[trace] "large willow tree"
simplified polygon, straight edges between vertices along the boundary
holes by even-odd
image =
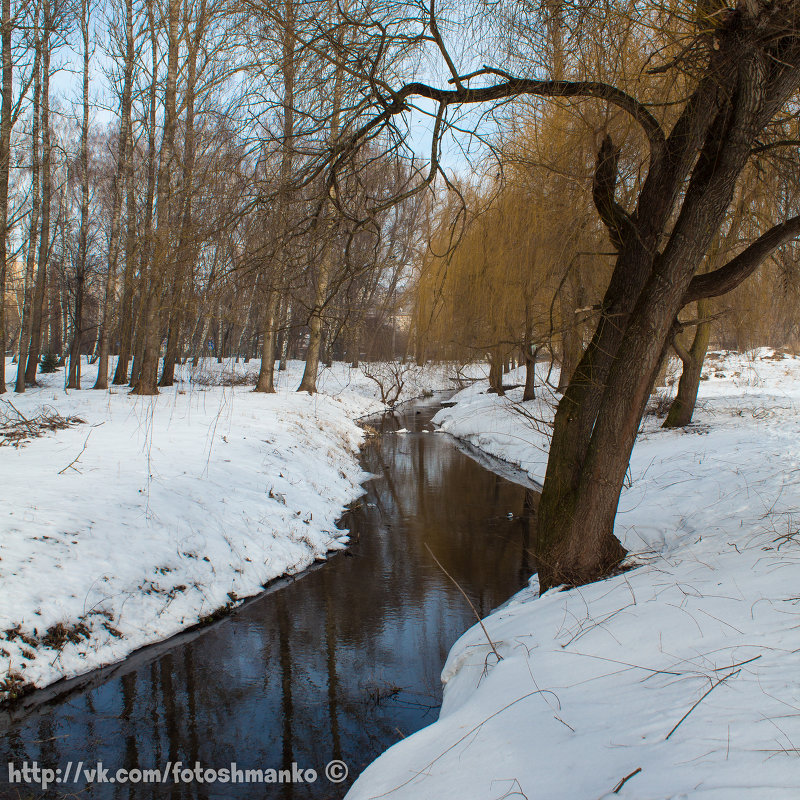
[[[800,5],[790,0],[676,2],[552,4],[530,19],[532,46],[545,39],[546,23],[558,31],[559,52],[589,52],[591,56],[563,72],[569,79],[550,79],[542,68],[514,73],[473,58],[462,34],[459,58],[450,54],[445,38],[457,23],[443,24],[432,3],[421,15],[417,6],[362,7],[349,18],[361,37],[346,58],[348,71],[363,73],[365,95],[332,152],[328,179],[333,188],[340,169],[360,143],[390,129],[401,135],[397,121],[415,104],[434,111],[431,182],[438,169],[439,140],[458,110],[470,105],[493,106],[526,96],[565,98],[622,110],[638,125],[645,155],[637,188],[627,203],[620,202],[619,175],[620,151],[610,135],[600,136],[592,187],[593,202],[617,254],[594,332],[558,406],[539,514],[539,575],[543,590],[560,583],[579,584],[603,576],[619,564],[626,553],[613,531],[619,495],[650,389],[682,308],[691,302],[724,294],[737,286],[780,246],[800,234],[800,216],[780,220],[728,262],[707,273],[697,274],[716,235],[724,224],[739,179],[752,157],[774,143],[797,145],[790,131],[800,83]],[[450,75],[440,83],[429,81],[429,68],[403,84],[399,54],[412,47],[434,47]],[[620,68],[617,43],[628,41],[647,54],[635,75]],[[683,87],[679,98],[662,107],[656,98],[669,96],[676,86]]]

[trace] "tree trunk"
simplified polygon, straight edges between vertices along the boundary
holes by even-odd
[[[83,319],[84,283],[84,273],[79,271],[76,275],[75,300],[75,305],[73,323],[73,333],[69,352],[68,389],[81,389],[81,375],[81,347]]]
[[[51,162],[51,143],[49,119],[50,103],[50,79],[52,12],[49,4],[45,2],[42,39],[41,133],[42,147],[41,186],[41,226],[36,283],[33,296],[30,345],[28,352],[25,380],[28,385],[35,385],[40,356],[42,334],[43,314],[50,249],[50,219],[52,187]]]
[[[288,367],[289,352],[291,329],[291,322],[292,308],[291,301],[287,299],[286,306],[284,312],[281,341],[280,358],[279,371],[286,371]]]
[[[274,371],[276,348],[276,321],[278,302],[278,294],[276,290],[270,289],[267,296],[263,318],[264,324],[262,343],[261,363],[258,381],[254,391],[266,393],[274,393]]]
[[[580,327],[576,324],[573,297],[562,295],[560,299],[561,316],[562,320],[560,369],[558,385],[558,391],[563,393],[568,385],[576,367],[580,361],[583,350],[583,345]]]
[[[10,0],[0,0],[0,37],[2,45],[2,112],[0,112],[0,394],[6,393],[5,358],[7,333],[6,329],[5,310],[8,230],[8,208],[10,173],[10,141],[12,122],[13,84],[13,65],[11,49],[12,41],[12,25]]]
[[[108,389],[108,372],[109,342],[112,323],[112,302],[115,292],[118,259],[121,243],[120,227],[122,208],[122,189],[126,179],[130,132],[132,95],[133,59],[130,51],[132,44],[128,31],[132,23],[132,0],[126,0],[125,24],[126,30],[126,49],[120,119],[120,129],[115,173],[113,179],[111,225],[107,272],[104,290],[102,318],[99,331],[98,352],[99,361],[97,378],[93,388],[100,390]]]
[[[122,298],[120,305],[119,354],[113,380],[113,385],[124,385],[128,380],[128,370],[130,363],[134,325],[133,312],[134,288],[134,266],[136,255],[136,219],[135,198],[133,186],[132,146],[129,142],[127,159],[130,173],[127,177],[126,200],[126,232],[125,265],[123,276]]]
[[[130,385],[135,391],[141,377],[146,343],[147,304],[149,299],[149,284],[148,275],[151,270],[154,257],[153,223],[156,183],[156,139],[159,48],[152,0],[149,1],[146,6],[151,48],[151,82],[149,88],[147,186],[144,215],[144,246],[141,253],[139,273],[138,301],[134,337],[134,359],[130,377]]]
[[[89,9],[88,0],[82,0],[80,25],[83,43],[83,112],[81,128],[81,142],[79,162],[80,166],[81,184],[80,222],[75,281],[75,304],[71,345],[69,353],[69,365],[67,389],[81,389],[81,355],[83,331],[83,313],[85,282],[88,257],[89,200],[88,149],[89,103],[89,68],[90,56]]]
[[[533,342],[534,332],[534,323],[529,300],[526,296],[525,309],[525,326],[524,339],[522,347],[522,357],[524,360],[526,371],[525,386],[522,398],[523,402],[529,401],[535,399],[536,361],[538,356],[539,348],[535,346]]]
[[[133,361],[129,381],[129,385],[133,390],[138,382],[141,371],[142,360],[144,348],[144,325],[142,324],[143,314],[140,312],[134,319],[133,342],[134,340],[133,353]],[[140,308],[143,301],[143,288],[140,288],[139,295],[139,302]]]
[[[687,105],[650,169],[641,191],[635,217],[629,216],[612,202],[616,171],[613,146],[607,138],[600,150],[595,181],[595,202],[619,252],[595,334],[558,405],[543,493],[539,509],[539,580],[543,590],[560,583],[579,584],[600,578],[618,565],[626,552],[613,533],[617,505],[635,438],[654,377],[678,312],[687,301],[689,285],[726,215],[738,178],[749,157],[753,141],[774,112],[794,90],[797,80],[778,84],[775,99],[766,100],[768,74],[754,40],[737,35],[722,41],[711,57],[715,62]],[[672,218],[676,219],[664,247],[657,245]],[[677,216],[673,206],[682,201]]]
[[[174,276],[172,285],[167,345],[159,387],[173,386],[175,365],[179,355],[184,314],[182,306],[183,293],[197,250],[193,235],[192,218],[192,205],[194,185],[195,155],[195,95],[197,79],[197,56],[204,32],[205,21],[201,13],[187,54],[187,72],[185,102],[186,110],[183,160],[181,224],[177,249],[174,260]]]
[[[124,105],[125,95],[123,91],[122,116],[128,120],[125,162],[126,208],[126,235],[122,298],[120,307],[119,354],[113,382],[116,386],[126,384],[132,343],[133,322],[134,270],[137,247],[135,179],[133,155],[133,133],[131,124],[132,102],[132,88],[128,98],[128,105]],[[133,31],[133,7],[132,0],[126,0],[125,36],[126,40],[125,73],[126,80],[130,69],[130,82],[131,88],[133,83],[133,69],[135,58],[135,51]]]
[[[691,422],[698,392],[703,363],[707,350],[710,336],[711,322],[707,320],[701,322],[697,325],[692,344],[688,352],[677,348],[683,367],[676,396],[671,405],[663,427],[668,428],[684,427]],[[709,301],[702,300],[697,303],[697,318],[703,320],[709,313]]]
[[[316,279],[314,302],[308,322],[309,332],[309,340],[303,376],[297,392],[316,393],[316,384],[319,368],[323,329],[323,314],[327,301],[332,268],[332,259],[333,237],[336,229],[335,210],[331,204],[327,202],[323,206],[320,222],[324,223],[323,240],[323,251],[320,258]],[[344,71],[342,65],[337,63],[334,80],[329,133],[329,141],[333,147],[339,138],[339,120],[341,109],[344,80]]]
[[[89,207],[88,137],[89,133],[89,77],[90,55],[89,0],[81,0],[81,30],[84,50],[83,55],[83,113],[81,131],[80,167],[81,171],[81,213],[76,271],[76,295],[72,345],[70,349],[70,362],[67,388],[80,389],[81,372],[80,363],[83,329],[83,305],[88,253]]]
[[[30,224],[26,261],[23,307],[17,353],[17,369],[15,391],[22,394],[25,390],[26,356],[29,350],[32,327],[32,309],[36,251],[37,247],[40,201],[39,175],[40,171],[39,144],[40,106],[41,98],[41,48],[39,28],[39,13],[36,7],[34,21],[34,37],[36,45],[33,68],[34,73],[33,113],[31,143],[31,172],[32,176]]]
[[[315,296],[315,303],[308,322],[309,332],[309,344],[306,352],[304,372],[298,392],[306,391],[311,394],[316,393],[316,383],[318,375],[321,351],[323,322],[322,311],[328,289],[329,267],[327,261],[327,247],[319,267]]]
[[[161,345],[161,324],[163,293],[163,278],[170,260],[170,235],[171,177],[173,161],[177,111],[176,107],[180,28],[180,0],[168,0],[168,52],[164,102],[164,130],[160,152],[157,185],[157,220],[153,252],[148,274],[149,278],[141,323],[144,327],[144,340],[140,374],[132,393],[139,395],[158,395],[158,368]],[[150,7],[148,11],[154,26]]]
[[[277,249],[268,273],[264,271],[262,280],[266,293],[262,321],[262,350],[259,377],[255,391],[274,392],[274,369],[276,353],[279,300],[279,285],[286,273],[286,266],[291,204],[291,182],[294,160],[295,118],[295,95],[297,71],[296,15],[295,0],[285,0],[283,7],[284,15],[282,37],[281,73],[283,84],[283,109],[281,153],[280,184],[277,205],[279,224]],[[280,369],[284,369],[284,360],[282,356]]]
[[[535,387],[536,385],[536,366],[539,348],[534,348],[532,344],[527,344],[524,349],[524,355],[526,370],[526,378],[522,401],[525,402],[535,399],[536,395]]]
[[[489,393],[495,393],[499,396],[504,396],[503,379],[503,369],[505,362],[505,358],[498,348],[494,348],[490,351],[489,358],[490,369],[489,372]]]

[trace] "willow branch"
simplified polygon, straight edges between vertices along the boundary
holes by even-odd
[[[463,86],[448,90],[417,82],[407,84],[394,93],[395,102],[392,109],[394,113],[399,113],[405,109],[405,100],[413,96],[423,97],[444,105],[473,104],[524,96],[563,97],[577,97],[601,99],[625,111],[639,123],[649,142],[652,156],[660,156],[664,150],[665,134],[659,123],[646,107],[632,96],[609,84],[598,82],[529,79],[510,77],[503,82],[484,87],[473,88]]]
[[[592,195],[595,206],[602,221],[608,230],[612,244],[619,251],[634,229],[634,225],[630,217],[623,207],[615,199],[615,192],[617,183],[619,151],[614,145],[610,135],[606,135],[602,142],[598,153],[593,185]]]
[[[795,216],[769,230],[724,266],[710,272],[693,276],[683,300],[684,305],[697,300],[723,295],[734,289],[751,274],[779,247],[800,235],[800,216]]]

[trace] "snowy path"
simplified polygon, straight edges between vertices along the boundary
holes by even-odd
[[[362,493],[358,449],[364,435],[353,419],[382,409],[373,384],[360,372],[338,364],[322,373],[320,395],[295,394],[302,364],[293,363],[288,373],[280,373],[277,395],[254,394],[249,385],[227,386],[179,383],[156,398],[132,398],[123,387],[106,392],[63,390],[63,371],[42,378],[43,387],[0,399],[0,411],[13,418],[7,399],[29,420],[46,407],[86,422],[14,446],[0,446],[0,585],[0,700],[27,685],[42,686],[119,660],[141,646],[165,638],[256,592],[272,579],[297,572],[347,544],[347,535],[334,526],[345,505]],[[410,375],[404,396],[451,386],[448,369],[430,369]],[[247,366],[211,366],[204,382],[217,383],[222,372],[258,371],[257,361]],[[93,368],[87,368],[83,386],[93,385]]]
[[[445,695],[439,721],[396,745],[367,769],[348,794],[349,800],[372,798],[533,798],[573,800],[604,798],[701,798],[705,800],[797,798],[800,787],[800,689],[797,679],[800,647],[800,358],[772,358],[770,350],[749,356],[719,355],[707,369],[695,424],[685,432],[664,431],[650,418],[636,446],[631,467],[631,486],[623,495],[616,529],[640,568],[600,583],[537,597],[536,582],[484,622],[503,659],[497,665],[480,627],[469,630],[452,649],[444,669]],[[546,460],[546,425],[525,419],[508,400],[481,393],[486,385],[477,385],[458,396],[460,404],[437,415],[443,429],[518,465],[540,480]],[[547,403],[528,403],[528,415],[547,418]]]

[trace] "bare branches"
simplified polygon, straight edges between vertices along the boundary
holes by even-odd
[[[704,699],[715,689],[721,684],[740,673],[742,669],[736,669],[736,670],[728,673],[720,678],[715,682],[711,686],[689,709],[673,727],[669,732],[665,738],[665,741],[669,739],[677,729]]]
[[[445,45],[439,30],[435,12],[435,0],[430,0],[429,13],[429,25],[432,36],[438,48],[450,71],[452,76],[451,80],[456,85],[457,89],[462,90],[463,88],[459,75]]]
[[[634,225],[629,215],[615,199],[615,191],[617,182],[619,151],[614,145],[610,135],[606,135],[598,152],[597,161],[593,185],[593,201],[600,217],[604,224],[608,229],[612,243],[617,250],[621,250],[626,240],[634,230]]]
[[[74,416],[63,416],[53,409],[48,407],[43,407],[39,413],[32,417],[25,417],[9,400],[3,400],[3,404],[8,406],[14,413],[14,417],[0,407],[0,447],[11,446],[18,448],[29,440],[41,437],[47,432],[62,430],[85,423],[84,419]]]
[[[775,226],[760,237],[741,253],[723,266],[711,272],[693,276],[683,300],[683,305],[704,298],[720,296],[732,290],[756,270],[764,260],[770,256],[777,248],[800,235],[800,216],[795,216],[785,222]]]
[[[457,88],[450,90],[438,88],[425,83],[411,82],[394,92],[394,102],[388,105],[386,112],[387,117],[407,110],[406,101],[414,96],[430,99],[445,106],[483,103],[529,96],[601,99],[625,111],[638,122],[647,137],[651,150],[651,157],[661,155],[666,138],[662,127],[645,105],[623,91],[607,83],[557,80],[539,80],[508,76],[504,81],[489,86],[474,88],[457,85],[460,81],[453,78]],[[501,71],[486,67],[467,77],[473,77],[479,74],[491,74],[506,75]],[[379,117],[372,124],[379,124]]]

